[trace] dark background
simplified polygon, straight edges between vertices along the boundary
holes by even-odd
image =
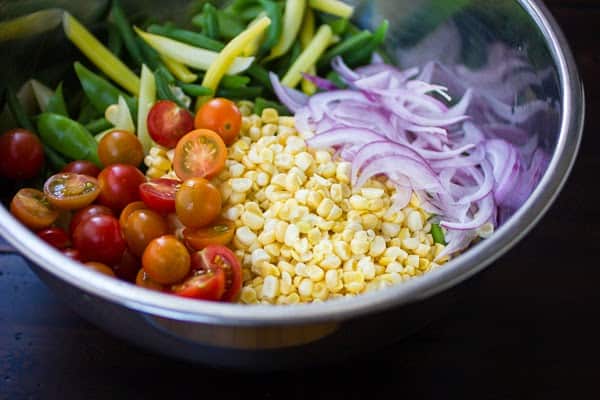
[[[600,212],[592,183],[597,181],[600,162],[598,154],[600,122],[600,86],[597,75],[600,70],[600,3],[596,0],[553,0],[547,2],[569,38],[586,85],[588,116],[582,150],[571,179],[551,211],[527,238],[490,268],[463,284],[457,306],[416,334],[366,356],[327,367],[285,373],[247,374],[211,370],[163,358],[139,350],[109,336],[76,316],[47,290],[16,255],[0,255],[0,399],[35,399],[174,398],[183,395],[190,398],[286,398],[297,399],[320,398],[414,398],[541,399],[598,398],[597,381],[600,376],[600,329],[595,319],[600,318],[600,266],[598,262]]]

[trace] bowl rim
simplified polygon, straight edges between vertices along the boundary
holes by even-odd
[[[384,290],[365,294],[352,298],[343,298],[316,304],[305,304],[283,307],[214,303],[190,300],[146,290],[93,272],[78,265],[47,245],[10,215],[4,207],[0,207],[0,234],[35,266],[92,296],[96,296],[146,314],[182,321],[228,326],[294,325],[312,323],[341,321],[426,299],[457,284],[482,270],[509,250],[535,226],[551,206],[568,178],[576,159],[583,132],[585,105],[583,87],[574,59],[566,39],[546,6],[539,0],[516,0],[536,23],[544,36],[558,70],[562,97],[562,118],[557,146],[547,171],[533,194],[509,221],[495,232],[492,239],[481,242],[474,248],[448,263],[442,268],[431,271],[420,277]]]

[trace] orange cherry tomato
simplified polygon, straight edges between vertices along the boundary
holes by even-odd
[[[148,209],[140,209],[132,212],[127,219],[126,226],[124,230],[124,234],[129,250],[136,256],[141,256],[148,245],[152,240],[168,233],[168,225],[166,221],[160,214]]]
[[[49,227],[56,221],[59,215],[58,211],[52,206],[42,191],[34,189],[26,189],[19,190],[12,200],[10,206],[11,213],[22,223],[32,230],[38,230]]]
[[[151,241],[144,251],[142,258],[142,265],[145,272],[149,275],[151,279],[161,284],[174,284],[184,279],[188,274],[190,270],[190,256],[185,246],[173,236],[169,235],[165,235]]]
[[[196,129],[208,129],[217,132],[228,146],[234,143],[239,135],[242,122],[242,115],[235,103],[227,99],[221,98],[215,98],[204,104],[198,111],[195,117],[194,124]]]
[[[147,289],[161,292],[164,291],[164,287],[160,284],[152,279],[145,271],[142,267],[136,275],[135,282],[137,286],[142,287]]]
[[[135,134],[129,131],[115,130],[103,136],[98,145],[98,156],[101,162],[105,166],[116,164],[126,164],[138,167],[142,162],[144,158],[144,151],[141,143]]]
[[[208,227],[197,229],[184,228],[183,233],[183,237],[187,245],[195,250],[201,250],[210,245],[226,245],[230,243],[233,238],[235,231],[235,222],[224,219],[220,219]]]
[[[114,271],[110,267],[105,264],[97,262],[88,262],[84,264],[85,266],[98,272],[104,274],[108,276],[115,277],[115,275]]]
[[[187,134],[178,141],[174,156],[173,165],[176,175],[182,180],[198,177],[203,178],[210,179],[218,175],[224,168],[227,157],[227,149],[224,142],[218,134],[213,131],[204,129],[198,129]]]
[[[119,222],[122,230],[126,230],[127,222],[129,217],[134,211],[146,209],[148,208],[143,201],[136,201],[131,203],[130,203],[122,210],[119,218]]]
[[[190,228],[201,228],[210,225],[217,219],[221,212],[222,200],[219,190],[211,183],[205,179],[201,178],[194,178],[184,181],[176,195],[176,214],[180,221],[186,226]]]
[[[101,192],[97,179],[87,175],[71,173],[58,173],[47,179],[44,185],[44,192],[50,203],[55,207],[59,209],[68,210],[80,209],[89,205],[94,202]]]

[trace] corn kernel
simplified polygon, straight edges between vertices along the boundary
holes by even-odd
[[[294,162],[297,167],[303,171],[305,171],[309,170],[312,165],[314,161],[313,157],[308,153],[306,152],[302,152],[295,155],[295,157]]]
[[[279,153],[275,155],[275,160],[274,162],[275,166],[281,169],[285,170],[289,170],[294,164],[294,160],[292,156],[290,154],[286,153]]]
[[[385,192],[385,190],[380,188],[362,188],[360,191],[363,197],[370,200],[380,199],[384,196]]]
[[[265,278],[262,288],[261,298],[265,298],[272,299],[278,296],[280,291],[279,288],[279,280],[274,276],[270,275]]]
[[[388,265],[387,266],[385,270],[386,273],[398,273],[400,274],[404,272],[404,267],[401,263],[395,262],[393,262]]]
[[[305,278],[306,279],[302,279],[302,280],[298,286],[298,293],[301,297],[308,298],[306,297],[311,297],[314,285],[312,280]]]
[[[334,269],[328,270],[325,274],[325,283],[328,290],[332,292],[340,292],[343,288],[343,283],[340,277],[340,271]]]
[[[356,255],[361,255],[366,254],[369,250],[370,246],[369,242],[368,237],[365,231],[355,232],[353,239],[351,241],[350,245],[352,253]]]
[[[252,252],[251,259],[251,263],[254,265],[258,265],[263,262],[269,262],[270,260],[270,256],[264,249],[260,248],[258,248]]]
[[[319,205],[316,210],[318,215],[324,218],[327,218],[335,204],[332,200],[328,198],[324,198]]]
[[[315,152],[315,158],[318,163],[321,164],[331,161],[332,157],[331,158],[331,153],[328,151],[322,150],[320,150]]]
[[[315,282],[317,282],[323,280],[325,273],[323,269],[315,265],[309,265],[307,268],[307,274],[309,278]]]
[[[245,286],[241,289],[240,296],[240,300],[244,303],[249,304],[253,304],[257,302],[257,296],[256,292],[253,288]]]
[[[357,265],[358,271],[360,271],[363,275],[366,280],[372,280],[375,276],[375,266],[373,262],[371,257],[363,257],[358,261]]]
[[[274,157],[273,151],[268,148],[264,148],[260,151],[259,156],[261,160],[261,163],[273,163]]]
[[[307,205],[313,209],[317,209],[323,200],[323,196],[318,192],[314,191],[310,191],[308,194],[307,199]]]
[[[347,261],[351,256],[351,251],[350,247],[347,242],[343,241],[335,241],[333,245],[334,245],[334,251],[337,256],[343,261]]]
[[[264,225],[265,220],[262,216],[253,212],[245,211],[241,216],[241,220],[243,224],[247,226],[254,231],[260,230]]]
[[[350,197],[349,202],[352,208],[356,210],[367,210],[368,208],[368,204],[367,200],[363,197],[359,195],[354,195]]]
[[[289,192],[294,193],[298,190],[299,190],[302,184],[302,178],[298,175],[294,173],[290,173],[286,176],[284,184],[285,189]]]
[[[299,231],[297,226],[293,224],[288,224],[284,235],[284,242],[287,246],[292,247],[298,242],[299,238]]]
[[[417,268],[419,265],[419,256],[415,255],[409,255],[406,260],[406,266],[409,267]]]
[[[279,121],[279,115],[276,109],[270,108],[264,108],[261,115],[261,120],[265,123],[278,123]]]
[[[271,244],[264,245],[264,249],[267,254],[274,258],[279,257],[280,253],[280,247],[278,244],[270,243]],[[259,243],[260,241],[260,235],[259,237]]]
[[[335,163],[331,162],[328,162],[323,164],[318,167],[317,172],[325,178],[333,178],[336,174],[336,167]]]
[[[365,286],[364,277],[362,273],[358,271],[343,271],[343,280],[345,288],[351,293],[358,293],[362,291]]]
[[[306,150],[306,143],[302,138],[294,136],[290,136],[287,140],[285,151],[291,154],[295,155]]]
[[[292,128],[280,125],[279,127],[278,125],[278,138],[283,139],[293,136],[297,134],[296,130]]]
[[[415,251],[414,250],[415,254],[421,257],[426,257],[429,255],[431,248],[430,246],[426,244],[420,243]]]
[[[300,302],[300,298],[298,294],[296,293],[291,293],[287,298],[287,304],[294,305],[292,304],[297,304]]]
[[[415,232],[419,231],[423,229],[423,221],[421,215],[418,211],[412,211],[408,214],[407,219],[407,225],[410,230],[414,232]]]
[[[257,237],[255,233],[251,231],[248,227],[244,226],[242,226],[242,227],[236,230],[236,237],[242,244],[246,246],[250,246],[252,244],[257,241]]]
[[[332,255],[328,255],[325,259],[320,262],[321,267],[329,270],[338,268],[341,265],[342,261],[337,255],[333,254]]]
[[[402,247],[406,250],[416,250],[420,244],[418,239],[409,237],[402,240]]]
[[[385,240],[384,238],[380,236],[376,236],[373,240],[370,245],[369,255],[373,257],[378,257],[383,254],[386,249],[386,245]]]
[[[316,228],[311,228],[307,233],[307,238],[310,244],[313,245],[317,244],[320,240],[321,240],[322,236],[320,229]]]
[[[477,233],[480,237],[484,239],[488,239],[493,233],[495,228],[493,224],[488,222],[483,225],[479,228],[477,229]]]
[[[262,136],[268,136],[266,137],[273,136],[278,132],[278,126],[274,124],[270,124],[270,123],[265,125],[261,128],[261,132]]]
[[[336,171],[336,179],[341,183],[349,184],[350,182],[351,170],[351,164],[347,162],[341,162],[337,164]]]

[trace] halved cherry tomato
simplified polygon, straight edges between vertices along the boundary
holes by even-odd
[[[83,257],[82,259],[81,254],[77,249],[71,248],[67,248],[62,251],[63,254],[67,257],[75,261],[82,262],[83,262]]]
[[[37,236],[55,248],[61,250],[68,248],[70,245],[70,240],[68,234],[63,229],[56,227],[50,227],[37,232]]]
[[[227,247],[219,245],[210,245],[199,252],[201,263],[205,270],[213,271],[221,268],[225,273],[225,291],[221,299],[223,301],[234,301],[239,294],[242,284],[242,279],[241,266],[239,261],[233,252]]]
[[[217,219],[221,212],[222,200],[219,190],[210,182],[203,178],[193,178],[185,181],[176,194],[176,213],[180,221],[186,226],[192,228],[199,228],[207,226],[211,224]]]
[[[142,258],[142,265],[145,272],[155,281],[161,284],[173,284],[178,282],[185,278],[190,270],[190,256],[184,245],[173,236],[169,235],[165,235],[151,241],[144,251]]]
[[[139,186],[140,192],[140,196],[142,200],[147,206],[153,210],[163,214],[166,214],[175,212],[175,198],[176,192],[181,182],[173,179],[154,179]]]
[[[107,167],[98,175],[98,180],[101,191],[98,199],[99,203],[108,207],[116,211],[120,211],[130,203],[139,200],[139,186],[147,180],[140,170],[130,165],[120,164],[115,164]]]
[[[242,115],[235,103],[227,99],[221,98],[215,98],[204,104],[198,111],[195,117],[194,125],[196,129],[209,129],[218,133],[228,146],[234,143],[239,134],[242,122]]]
[[[150,135],[155,142],[167,148],[174,148],[177,144],[181,137],[194,129],[194,121],[192,115],[186,110],[180,107],[174,102],[166,100],[162,100],[155,103],[148,114],[147,121],[148,130]]]
[[[78,160],[70,163],[65,166],[61,172],[66,172],[79,174],[86,175],[96,178],[102,170],[93,163],[89,161],[85,160]]]
[[[96,205],[94,204],[77,211],[73,216],[70,223],[69,227],[69,231],[72,235],[77,226],[82,222],[87,219],[93,216],[99,215],[103,215],[114,216],[112,210],[107,207],[100,205]]]
[[[73,236],[73,242],[74,246],[80,253],[84,261],[94,261],[112,265],[118,263],[121,259],[126,248],[126,244],[123,238],[118,220],[114,216],[100,215],[95,215],[81,222],[75,229]]]
[[[20,128],[12,130],[0,135],[0,175],[12,180],[29,179],[37,176],[40,172],[44,164],[44,154],[42,144],[37,136],[33,133],[25,129]]]
[[[114,271],[110,267],[105,264],[97,262],[88,262],[84,264],[84,265],[89,268],[103,274],[108,276],[115,277],[115,275]]]
[[[94,202],[100,193],[100,189],[97,179],[90,176],[71,173],[58,173],[47,179],[44,185],[44,192],[49,201],[54,207],[65,210],[71,210],[83,208]]]
[[[173,165],[176,175],[182,180],[198,177],[210,179],[216,176],[223,170],[227,156],[227,149],[224,142],[218,134],[213,131],[204,129],[199,129],[186,134],[178,143],[175,152]]]
[[[101,162],[105,166],[116,164],[127,164],[136,167],[140,165],[144,158],[144,151],[141,143],[135,134],[129,131],[115,130],[104,135],[98,144],[98,156]]]
[[[219,301],[222,297],[225,290],[225,272],[221,269],[216,269],[218,270],[204,272],[194,275],[186,280],[181,284],[172,287],[172,292],[177,295],[182,297],[212,301]]]
[[[138,272],[136,276],[135,282],[137,286],[151,290],[162,292],[164,290],[164,286],[155,281],[145,272],[142,267]]]
[[[38,230],[52,225],[57,219],[59,215],[58,211],[52,206],[42,191],[29,188],[19,190],[12,200],[10,206],[11,213],[22,223],[33,230]]]
[[[139,259],[132,254],[128,249],[123,254],[122,259],[112,267],[117,277],[125,281],[134,282],[137,274],[141,267],[141,263]]]
[[[233,238],[235,231],[235,222],[224,219],[220,219],[210,226],[208,227],[197,229],[193,229],[187,228],[183,230],[183,236],[185,241],[188,246],[196,250],[201,250],[210,245],[226,245],[230,243]]]
[[[136,201],[127,205],[123,210],[120,215],[119,222],[122,230],[124,231],[126,228],[128,219],[131,214],[135,211],[140,210],[147,209],[147,207],[145,203],[141,201]]]
[[[136,256],[141,256],[148,245],[152,240],[168,233],[168,226],[166,220],[159,214],[151,210],[145,209],[141,210],[137,210],[131,213],[127,220],[125,228],[123,231],[129,250]]]

